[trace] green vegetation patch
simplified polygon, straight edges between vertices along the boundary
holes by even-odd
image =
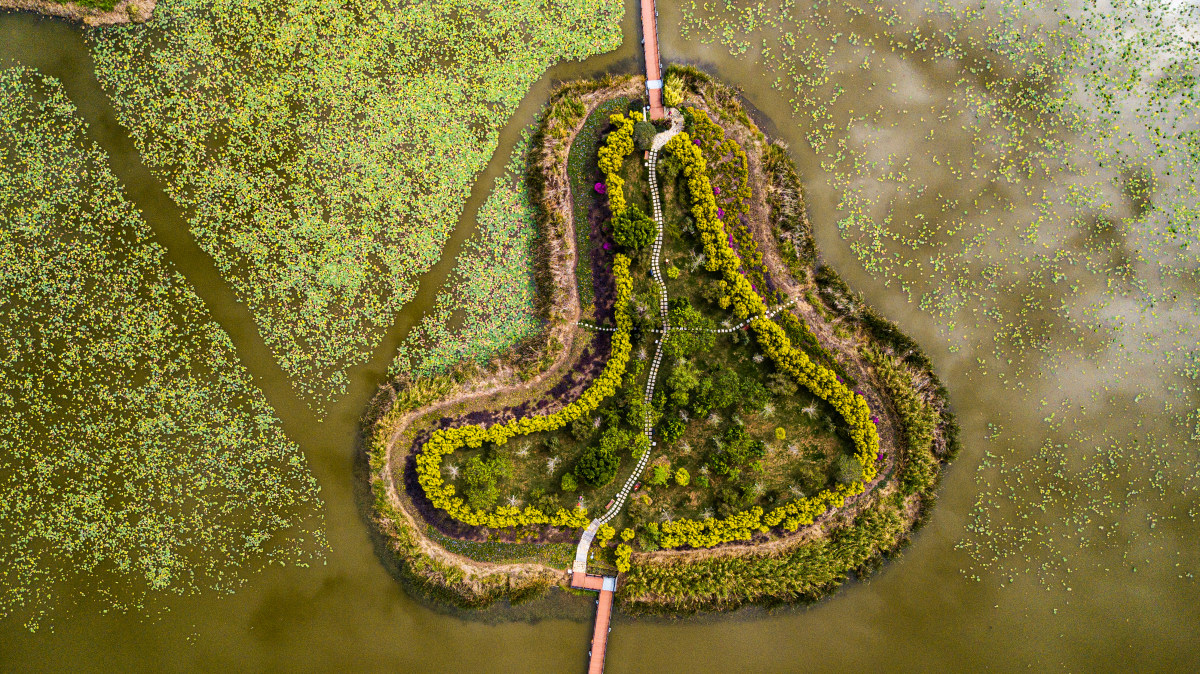
[[[536,314],[534,272],[538,234],[535,222],[535,212],[525,180],[525,156],[530,139],[527,132],[515,148],[504,175],[496,179],[493,191],[478,213],[479,231],[466,244],[449,281],[436,297],[434,309],[422,319],[401,345],[389,374],[425,377],[443,373],[451,365],[467,359],[481,365],[522,340],[532,337],[543,327]]]
[[[20,68],[0,71],[0,283],[4,318],[0,323],[0,449],[0,615],[25,604],[38,615],[73,592],[103,597],[122,609],[137,607],[156,592],[188,593],[204,587],[235,588],[253,566],[276,562],[305,563],[324,546],[318,488],[298,447],[285,436],[277,418],[236,357],[230,341],[165,255],[107,167],[107,158],[85,138],[83,126],[58,82]]]
[[[494,563],[529,562],[541,563],[553,568],[567,568],[571,566],[577,546],[573,543],[520,543],[497,541],[470,541],[453,538],[444,535],[431,526],[426,526],[426,535],[450,552],[478,561]]]
[[[253,313],[265,340],[300,392],[312,402],[326,401],[346,390],[346,367],[364,361],[395,315],[415,293],[415,277],[435,263],[459,215],[473,179],[496,148],[498,133],[534,80],[556,60],[582,58],[617,47],[624,4],[607,0],[514,1],[452,0],[394,5],[354,1],[293,3],[162,0],[150,25],[93,32],[97,73],[147,164],[165,180],[167,191],[186,212],[193,233]]]
[[[768,309],[746,270],[764,283],[762,259],[742,225],[747,244],[724,230],[725,209],[717,205],[724,184],[731,219],[738,217],[749,194],[746,153],[701,111],[693,111],[688,122],[701,136],[681,133],[666,145],[677,166],[666,175],[669,210],[696,216],[690,223],[672,222],[672,232],[687,227],[679,241],[668,240],[667,258],[693,257],[707,263],[667,272],[678,294],[667,303],[673,331],[663,346],[662,372],[651,395],[646,389],[652,367],[649,363],[662,322],[659,285],[650,277],[651,259],[645,241],[656,229],[641,210],[651,199],[646,169],[636,152],[639,114],[615,114],[597,159],[606,190],[592,192],[592,200],[606,199],[613,215],[602,232],[605,246],[624,251],[612,257],[617,292],[613,358],[582,396],[551,416],[531,415],[504,422],[435,430],[417,457],[417,476],[430,501],[460,523],[491,529],[567,524],[566,513],[614,499],[650,450],[656,453],[620,522],[630,524],[641,548],[718,545],[781,526],[790,532],[864,491],[878,471],[879,439],[865,399],[829,370],[790,346],[790,333],[811,334],[800,320],[787,313],[782,327],[766,318]],[[707,144],[717,148],[710,168],[701,149]],[[725,327],[738,320],[746,329],[717,330],[718,319]],[[624,548],[614,562],[627,567],[630,551]],[[645,434],[652,428],[660,449],[654,450]],[[634,359],[624,365],[630,346],[636,347]],[[597,536],[599,548],[610,536]]]

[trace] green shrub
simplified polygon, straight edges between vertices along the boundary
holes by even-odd
[[[679,418],[673,416],[661,424],[659,431],[662,438],[666,443],[673,443],[686,431],[686,424]]]
[[[564,473],[561,480],[561,489],[563,492],[570,493],[575,492],[578,486],[576,479],[571,473]]]
[[[653,220],[636,206],[632,206],[621,212],[614,215],[612,221],[614,241],[622,247],[633,250],[640,250],[649,244],[654,238],[656,234],[656,226]]]
[[[682,170],[682,164],[678,158],[674,154],[659,155],[656,166],[656,174],[668,184],[673,184],[676,179]]]
[[[615,477],[620,465],[620,457],[612,450],[602,447],[589,447],[574,468],[575,475],[585,482],[595,487],[599,487],[607,484],[612,481]]]
[[[643,433],[638,433],[634,435],[630,444],[631,452],[634,459],[640,459],[650,449],[650,440]]]
[[[598,151],[597,165],[605,176],[610,211],[615,214],[624,211],[626,206],[623,189],[624,181],[620,174],[624,160],[634,149],[634,142],[632,137],[635,119],[640,119],[640,113],[635,113],[628,116],[619,114],[610,115],[610,120],[616,128],[609,133],[604,145]]]
[[[707,489],[710,485],[710,481],[708,476],[704,474],[700,474],[695,478],[696,485],[702,488]]]
[[[625,543],[622,543],[617,546],[615,554],[615,564],[618,571],[622,573],[630,571],[631,565],[631,559],[632,547]]]
[[[651,474],[647,481],[649,484],[659,486],[666,485],[670,476],[670,472],[668,466],[661,464],[657,464],[652,467]]]
[[[580,418],[571,422],[569,426],[571,436],[577,441],[583,441],[591,436],[593,429],[589,421],[584,418]]]
[[[743,426],[735,424],[726,429],[723,435],[722,447],[710,455],[707,464],[713,471],[731,478],[738,474],[741,468],[762,457],[765,453],[765,447],[762,442],[754,439],[748,434]]]
[[[669,73],[664,80],[662,93],[663,97],[663,102],[666,107],[677,107],[683,102],[684,86],[684,82],[682,78],[675,74]]]
[[[477,509],[486,509],[492,507],[498,499],[498,493],[497,481],[508,477],[511,473],[511,462],[504,457],[495,457],[486,461],[482,460],[479,456],[475,456],[466,462],[463,469],[464,493],[468,504]]]
[[[840,483],[844,485],[850,485],[862,479],[862,468],[858,461],[848,455],[843,454],[839,455],[835,463],[835,479]]]
[[[650,150],[652,146],[654,137],[657,133],[657,131],[651,122],[639,121],[635,123],[633,130],[633,139],[635,147],[639,150]]]
[[[899,473],[901,493],[908,495],[929,489],[936,481],[937,458],[932,453],[933,439],[942,416],[913,389],[912,375],[904,365],[874,349],[865,349],[864,356],[873,366],[892,398],[901,419],[901,425],[907,450],[904,464]]]

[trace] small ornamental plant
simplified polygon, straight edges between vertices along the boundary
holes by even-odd
[[[631,561],[632,547],[625,543],[623,543],[617,546],[615,554],[615,562],[617,570],[622,573],[629,571],[631,567]]]

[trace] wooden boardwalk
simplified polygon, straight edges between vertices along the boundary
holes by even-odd
[[[616,587],[616,577],[590,575],[576,570],[572,575],[571,587],[599,592],[596,617],[589,655],[589,663],[588,670],[589,674],[602,674],[604,667],[608,635],[610,627],[613,600]]]
[[[657,15],[655,0],[640,0],[643,40],[646,69],[647,91],[650,110],[650,119],[655,120],[662,119],[666,116],[662,96],[662,69],[659,51],[657,28]]]

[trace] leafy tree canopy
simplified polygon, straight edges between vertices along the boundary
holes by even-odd
[[[630,206],[622,212],[615,214],[612,221],[614,239],[618,245],[631,250],[640,250],[649,244],[654,238],[656,227],[652,219],[637,206]]]

